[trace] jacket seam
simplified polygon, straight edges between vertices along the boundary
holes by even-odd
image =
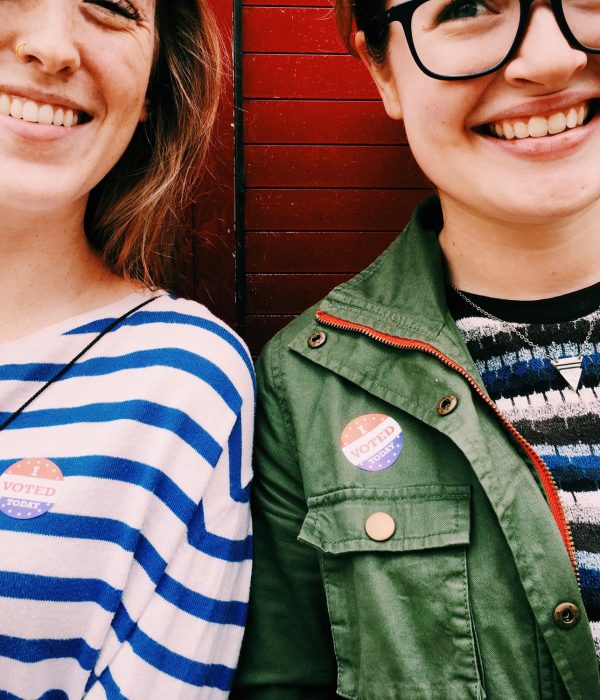
[[[475,648],[474,631],[473,633],[474,622],[469,604],[469,584],[467,564],[467,560],[466,547],[463,547],[462,556],[463,579],[462,592],[465,618],[469,623],[470,638],[469,643],[471,655],[471,660],[475,674],[476,682],[476,686],[480,686],[481,682]],[[480,694],[476,688],[476,695]]]
[[[366,304],[358,305],[346,299],[341,295],[326,297],[324,301],[334,302],[346,308],[355,310],[364,313],[366,309],[372,312],[372,315],[384,321],[391,321],[400,325],[404,328],[413,331],[421,336],[425,330],[430,330],[433,334],[433,339],[437,339],[447,324],[447,319],[443,317],[441,325],[431,326],[427,328],[423,326],[423,321],[421,320],[420,325],[416,325],[411,322],[407,322],[405,318],[399,319],[397,313],[391,310],[387,312],[382,311],[381,307],[375,307],[374,305]]]
[[[522,570],[530,581],[535,580],[536,578],[533,573],[532,569],[529,565],[528,559],[522,555],[521,545],[519,540],[519,545],[513,551],[513,555],[516,561],[520,562]],[[515,532],[513,520],[510,516],[510,508],[506,508],[503,514],[499,515],[506,523],[506,527],[511,536],[513,543],[518,541],[515,536]],[[575,682],[576,676],[568,654],[563,654],[562,656],[571,675],[571,682]],[[538,591],[537,586],[534,591]]]
[[[328,614],[334,653],[336,661],[336,691],[339,695],[341,682],[342,669],[338,653],[338,645],[336,635],[333,626],[333,620],[330,608],[330,590],[329,577],[326,568],[323,554],[321,552],[319,559],[321,574],[325,591]],[[355,689],[352,695],[344,695],[344,697],[354,700],[356,691]]]
[[[390,539],[390,540],[378,543],[378,550],[387,545],[401,543],[405,541],[416,540],[420,540],[425,541],[429,539],[437,537],[441,535],[457,534],[458,530],[438,532],[424,536],[408,536],[396,539]],[[324,540],[323,544],[328,545],[332,545],[348,543],[359,543],[366,542],[371,543],[371,540],[367,537],[363,537],[361,538],[353,538],[330,540]],[[456,543],[456,547],[466,543]]]
[[[275,392],[275,396],[283,421],[291,455],[296,465],[299,465],[299,456],[294,432],[291,427],[292,422],[291,415],[287,403],[285,390],[283,386],[283,372],[281,368],[281,340],[277,337],[277,346],[270,363],[268,363]]]
[[[386,494],[381,493],[370,496],[353,496],[335,501],[332,503],[307,504],[315,510],[328,506],[353,501],[384,501],[387,495],[394,495],[398,496],[401,494],[393,493]],[[446,495],[441,494],[428,497],[412,496],[400,497],[400,501],[416,501],[426,503],[432,501],[469,501],[469,494]],[[343,491],[336,491],[310,498],[323,498],[331,494],[344,492]],[[399,491],[400,489],[389,488],[389,492]]]

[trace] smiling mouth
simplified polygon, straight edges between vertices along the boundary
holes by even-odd
[[[536,138],[557,135],[588,123],[594,114],[593,101],[580,103],[563,111],[557,111],[549,115],[542,116],[534,115],[528,118],[522,117],[511,119],[507,119],[487,124],[483,129],[484,133],[503,140],[519,140],[529,138]]]
[[[59,126],[69,128],[90,121],[91,117],[84,112],[50,104],[42,103],[0,92],[0,115],[8,116],[31,123]]]

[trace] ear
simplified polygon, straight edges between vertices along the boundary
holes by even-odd
[[[150,100],[146,98],[144,101],[142,108],[140,112],[139,121],[141,123],[143,123],[147,121],[149,117],[149,114]]]
[[[386,111],[389,117],[396,120],[402,119],[402,109],[401,102],[393,72],[388,62],[381,64],[375,62],[370,55],[367,48],[364,32],[359,30],[355,36],[355,46],[357,53],[369,72],[378,90],[383,102]]]

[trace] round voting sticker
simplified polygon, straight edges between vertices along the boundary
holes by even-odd
[[[341,447],[346,458],[355,466],[366,471],[380,471],[392,466],[401,453],[403,445],[403,433],[399,423],[389,416],[382,414],[374,413],[360,416],[349,422],[344,429],[341,436]]]
[[[34,458],[21,460],[7,468],[0,476],[0,512],[15,519],[31,519],[42,515],[49,511],[57,502],[64,484],[64,477],[59,467],[48,459]]]

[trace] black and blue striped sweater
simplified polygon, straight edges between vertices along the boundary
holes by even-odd
[[[576,551],[583,596],[600,660],[600,319],[595,326],[590,341],[584,350],[583,370],[578,391],[573,390],[548,359],[577,355],[600,306],[600,284],[556,298],[522,302],[468,295],[477,305],[510,325],[484,317],[448,286],[448,307],[454,317],[491,397],[526,440],[530,442],[549,467],[555,479],[566,515],[571,527]],[[516,327],[538,347],[532,349],[514,331]]]

